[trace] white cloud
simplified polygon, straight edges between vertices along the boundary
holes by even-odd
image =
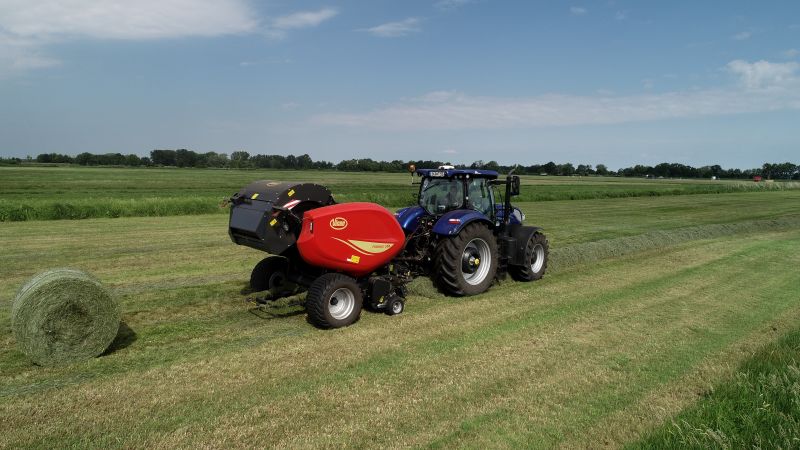
[[[43,54],[39,48],[38,44],[35,40],[13,36],[0,32],[0,77],[6,72],[43,68],[58,65],[59,61]]]
[[[569,10],[571,14],[576,15],[584,15],[588,13],[588,11],[586,8],[577,6],[571,6]]]
[[[309,28],[318,26],[322,23],[334,17],[338,14],[338,10],[331,8],[323,8],[316,11],[306,11],[298,12],[276,18],[272,21],[269,33],[276,37],[284,37],[287,31],[295,29]]]
[[[420,25],[421,21],[419,18],[412,17],[401,21],[385,23],[377,26],[358,31],[365,31],[380,37],[401,37],[421,31]]]
[[[4,0],[0,5],[0,26],[11,35],[39,39],[50,37],[86,37],[102,39],[152,39],[197,36],[216,36],[251,32],[258,26],[258,20],[248,3],[242,0],[217,0],[213,2],[198,2],[194,0],[103,0]]]
[[[615,14],[615,19],[621,21],[626,20],[628,17],[628,12],[626,11],[617,11]]]
[[[777,63],[772,63],[763,60],[751,63],[741,60],[733,60],[726,66],[729,71],[739,76],[741,83],[749,89],[758,89],[779,87],[796,82],[799,78],[795,75],[800,66],[797,62]]]
[[[439,9],[444,11],[456,9],[470,3],[474,3],[474,0],[440,0],[435,3],[434,6]]]
[[[58,59],[46,53],[47,45],[79,38],[122,40],[145,40],[202,36],[206,37],[250,33],[258,28],[259,20],[246,0],[217,0],[213,2],[199,2],[192,0],[106,0],[102,1],[86,0],[5,0],[0,3],[0,76],[26,70],[53,66],[59,64]]]
[[[741,41],[749,39],[752,35],[752,32],[748,31],[742,31],[732,36],[732,39],[736,40]]]
[[[530,98],[506,98],[469,96],[458,92],[436,92],[388,107],[364,113],[344,113],[319,115],[312,118],[312,122],[319,125],[339,126],[389,130],[452,130],[522,128],[595,124],[608,124],[794,109],[800,109],[800,78],[796,74],[798,66],[794,63],[770,63],[763,61],[752,63],[736,60],[727,65],[727,70],[740,81],[739,85],[726,88],[621,96],[607,96],[547,95]]]
[[[800,50],[792,48],[792,49],[785,50],[782,55],[788,59],[793,59],[800,55]]]
[[[453,155],[454,154],[458,154],[458,151],[454,149],[447,149],[442,152],[442,153],[447,154]]]
[[[53,66],[59,63],[58,59],[46,53],[49,45],[76,39],[119,40],[147,40],[219,36],[264,33],[269,36],[283,38],[289,30],[314,27],[335,16],[337,11],[331,8],[293,13],[270,20],[261,19],[252,6],[252,0],[220,0],[208,1],[186,0],[1,0],[0,5],[0,76],[29,69]],[[242,62],[242,66],[249,66],[250,62]]]

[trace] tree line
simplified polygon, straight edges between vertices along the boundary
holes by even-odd
[[[430,160],[408,161],[399,160],[379,161],[368,158],[342,160],[337,163],[326,161],[315,161],[307,154],[296,156],[275,154],[271,155],[251,154],[245,151],[237,151],[230,154],[212,152],[200,153],[186,149],[157,149],[151,151],[149,156],[141,157],[137,155],[116,153],[94,154],[86,152],[73,156],[55,153],[42,153],[33,158],[0,158],[0,164],[6,165],[21,164],[25,162],[72,164],[84,166],[173,167],[252,169],[329,170],[360,172],[406,172],[410,164],[420,168],[434,168],[450,162]],[[800,165],[789,163],[765,163],[760,168],[742,169],[734,168],[726,169],[718,165],[695,167],[678,163],[662,163],[654,166],[638,165],[613,171],[603,164],[575,164],[569,163],[557,164],[552,161],[544,164],[520,165],[502,165],[496,162],[479,160],[469,164],[454,164],[455,168],[486,169],[506,173],[513,169],[518,174],[562,176],[614,176],[664,178],[728,178],[749,179],[755,176],[761,176],[767,179],[800,179]]]

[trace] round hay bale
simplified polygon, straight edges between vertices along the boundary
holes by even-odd
[[[75,269],[54,269],[37,274],[22,287],[15,297],[11,310],[12,327],[18,346],[34,363],[44,366],[59,365],[95,357],[104,352],[115,338],[120,324],[120,311],[116,302],[98,280],[86,273]]]

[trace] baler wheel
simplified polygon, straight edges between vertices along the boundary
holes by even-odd
[[[546,270],[549,256],[549,244],[547,238],[542,234],[537,232],[530,237],[527,243],[524,261],[524,265],[519,266],[509,265],[509,272],[514,280],[521,281],[533,281],[541,279]]]
[[[435,272],[435,281],[439,288],[448,294],[460,296],[475,295],[486,291],[491,285],[495,277],[497,269],[497,245],[495,237],[487,227],[480,223],[472,223],[463,228],[458,235],[442,239],[436,249],[434,264]]]
[[[306,309],[309,321],[320,328],[338,328],[348,326],[355,322],[359,319],[363,302],[363,295],[361,289],[353,278],[342,274],[334,273],[327,273],[316,279],[309,288],[306,298]]]
[[[260,261],[254,268],[251,273],[250,282],[250,287],[254,292],[271,291],[273,295],[278,295],[282,294],[289,289],[286,273],[288,265],[288,261],[284,258],[279,256],[269,256]]]
[[[404,310],[404,303],[403,299],[398,297],[392,300],[389,306],[386,310],[387,315],[396,315],[401,314]]]

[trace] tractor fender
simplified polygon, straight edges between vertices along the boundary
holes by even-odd
[[[439,235],[449,236],[456,235],[467,225],[476,221],[486,223],[490,229],[494,224],[485,215],[480,212],[472,210],[455,210],[446,213],[440,217],[434,225],[432,231]]]
[[[495,217],[499,222],[503,222],[505,213],[504,209],[504,205],[500,204],[495,204]],[[522,223],[515,214],[513,214],[514,211],[519,211],[521,217],[523,213],[518,207],[512,206],[512,212],[510,219],[510,224],[520,224]]]
[[[519,224],[509,224],[507,229],[511,244],[507,250],[510,253],[507,255],[509,264],[514,265],[524,265],[527,243],[531,236],[542,229],[541,227],[533,226],[527,226]]]
[[[397,210],[394,215],[403,230],[407,233],[413,232],[418,226],[420,218],[426,214],[425,210],[420,206],[410,206],[412,207],[407,207]]]

